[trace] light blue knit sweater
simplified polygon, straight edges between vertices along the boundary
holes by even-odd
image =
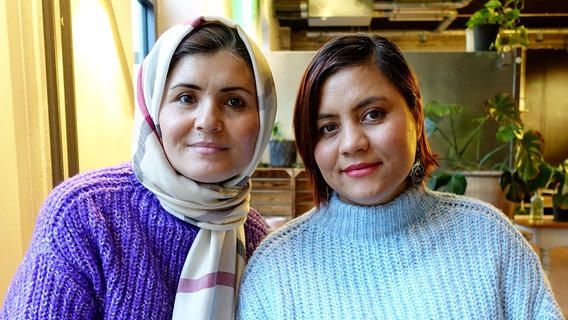
[[[537,255],[501,212],[487,204],[473,199],[421,189],[411,188],[390,203],[372,207],[356,206],[341,202],[334,193],[328,206],[305,214],[269,236],[254,254],[242,279],[237,319],[485,319],[563,319],[562,315],[541,268]]]

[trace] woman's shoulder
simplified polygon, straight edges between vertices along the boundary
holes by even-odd
[[[492,204],[473,197],[429,190],[425,191],[425,197],[424,201],[428,203],[430,215],[443,215],[448,219],[457,223],[470,226],[469,230],[478,229],[489,230],[493,230],[495,235],[502,236],[506,235],[511,236],[518,241],[523,237],[514,226],[510,219],[506,215],[506,214]]]
[[[446,207],[448,210],[461,212],[462,211],[466,211],[483,215],[493,217],[499,220],[506,219],[506,217],[503,212],[490,203],[483,201],[479,199],[463,195],[459,195],[451,193],[435,191],[426,189],[424,193],[424,201],[433,207]]]
[[[137,193],[141,201],[145,197],[151,193],[138,182],[136,178],[129,161],[115,166],[97,169],[77,174],[69,178],[62,182],[53,189],[47,197],[42,206],[39,220],[68,219],[72,219],[77,218],[86,219],[86,214],[93,211],[117,211],[104,208],[126,206]]]
[[[51,192],[48,198],[64,198],[75,197],[81,194],[95,192],[103,192],[108,189],[117,190],[117,188],[122,188],[136,185],[137,180],[135,176],[130,162],[126,162],[115,166],[101,168],[79,173],[65,180],[56,186]]]
[[[80,234],[84,237],[90,233],[87,226],[93,221],[101,221],[107,217],[102,217],[102,212],[117,212],[111,208],[118,208],[125,205],[122,200],[128,196],[116,196],[122,191],[114,192],[108,189],[118,189],[118,185],[128,185],[133,171],[127,162],[113,167],[108,167],[79,173],[65,180],[53,188],[43,203],[35,226],[34,238],[38,238],[43,243],[59,242],[61,237]],[[101,224],[91,224],[92,226]]]
[[[129,180],[131,177],[135,177],[131,162],[124,162],[114,166],[100,168],[78,173],[70,177],[55,187],[55,189],[66,188],[77,188],[112,183],[121,183],[125,180]]]

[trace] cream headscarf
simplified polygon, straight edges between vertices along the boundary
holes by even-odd
[[[138,79],[133,146],[133,166],[138,179],[157,196],[162,206],[171,214],[201,228],[188,254],[180,278],[174,306],[173,319],[189,318],[198,319],[233,319],[239,281],[245,264],[246,249],[243,225],[249,210],[250,186],[249,179],[259,162],[270,137],[276,112],[276,92],[270,68],[262,53],[235,22],[219,17],[202,17],[189,23],[176,25],[162,34],[142,64]],[[206,184],[197,182],[182,175],[173,168],[165,155],[158,127],[158,115],[168,71],[173,54],[182,39],[203,21],[218,21],[236,30],[246,46],[252,61],[259,109],[260,129],[251,162],[239,175],[220,184]]]

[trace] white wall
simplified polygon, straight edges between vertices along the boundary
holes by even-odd
[[[292,122],[294,106],[300,81],[307,66],[315,54],[315,51],[269,51],[271,52],[264,52],[271,68],[275,82],[277,94],[278,108],[276,116],[276,120],[279,124],[279,128],[286,139],[294,140],[294,135]],[[262,162],[269,162],[268,150],[263,155]],[[301,162],[301,159],[298,155],[297,162]]]
[[[315,54],[315,51],[273,51],[265,53],[274,77],[277,91],[278,103],[278,109],[276,119],[280,124],[286,138],[290,139],[294,138],[292,123],[293,110],[300,81],[305,69]]]

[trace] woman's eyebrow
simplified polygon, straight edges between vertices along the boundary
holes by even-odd
[[[169,90],[173,90],[179,88],[186,88],[198,90],[202,90],[203,89],[199,86],[194,84],[188,83],[179,83],[169,88]],[[249,94],[253,95],[253,92],[243,87],[239,86],[233,86],[229,87],[226,87],[221,90],[223,92],[240,91],[244,91],[248,93]]]
[[[323,120],[335,117],[333,114],[318,114],[317,120]]]
[[[253,92],[243,87],[239,86],[235,86],[231,87],[226,87],[221,90],[222,92],[239,91],[244,91],[248,93],[249,94],[253,95]]]
[[[187,88],[199,90],[203,89],[199,86],[194,84],[188,83],[179,83],[169,88],[169,90],[171,90],[179,88]]]
[[[354,109],[358,109],[368,105],[375,102],[380,101],[384,101],[389,100],[384,96],[371,96],[373,97],[369,97],[361,101],[357,104],[355,105]]]

